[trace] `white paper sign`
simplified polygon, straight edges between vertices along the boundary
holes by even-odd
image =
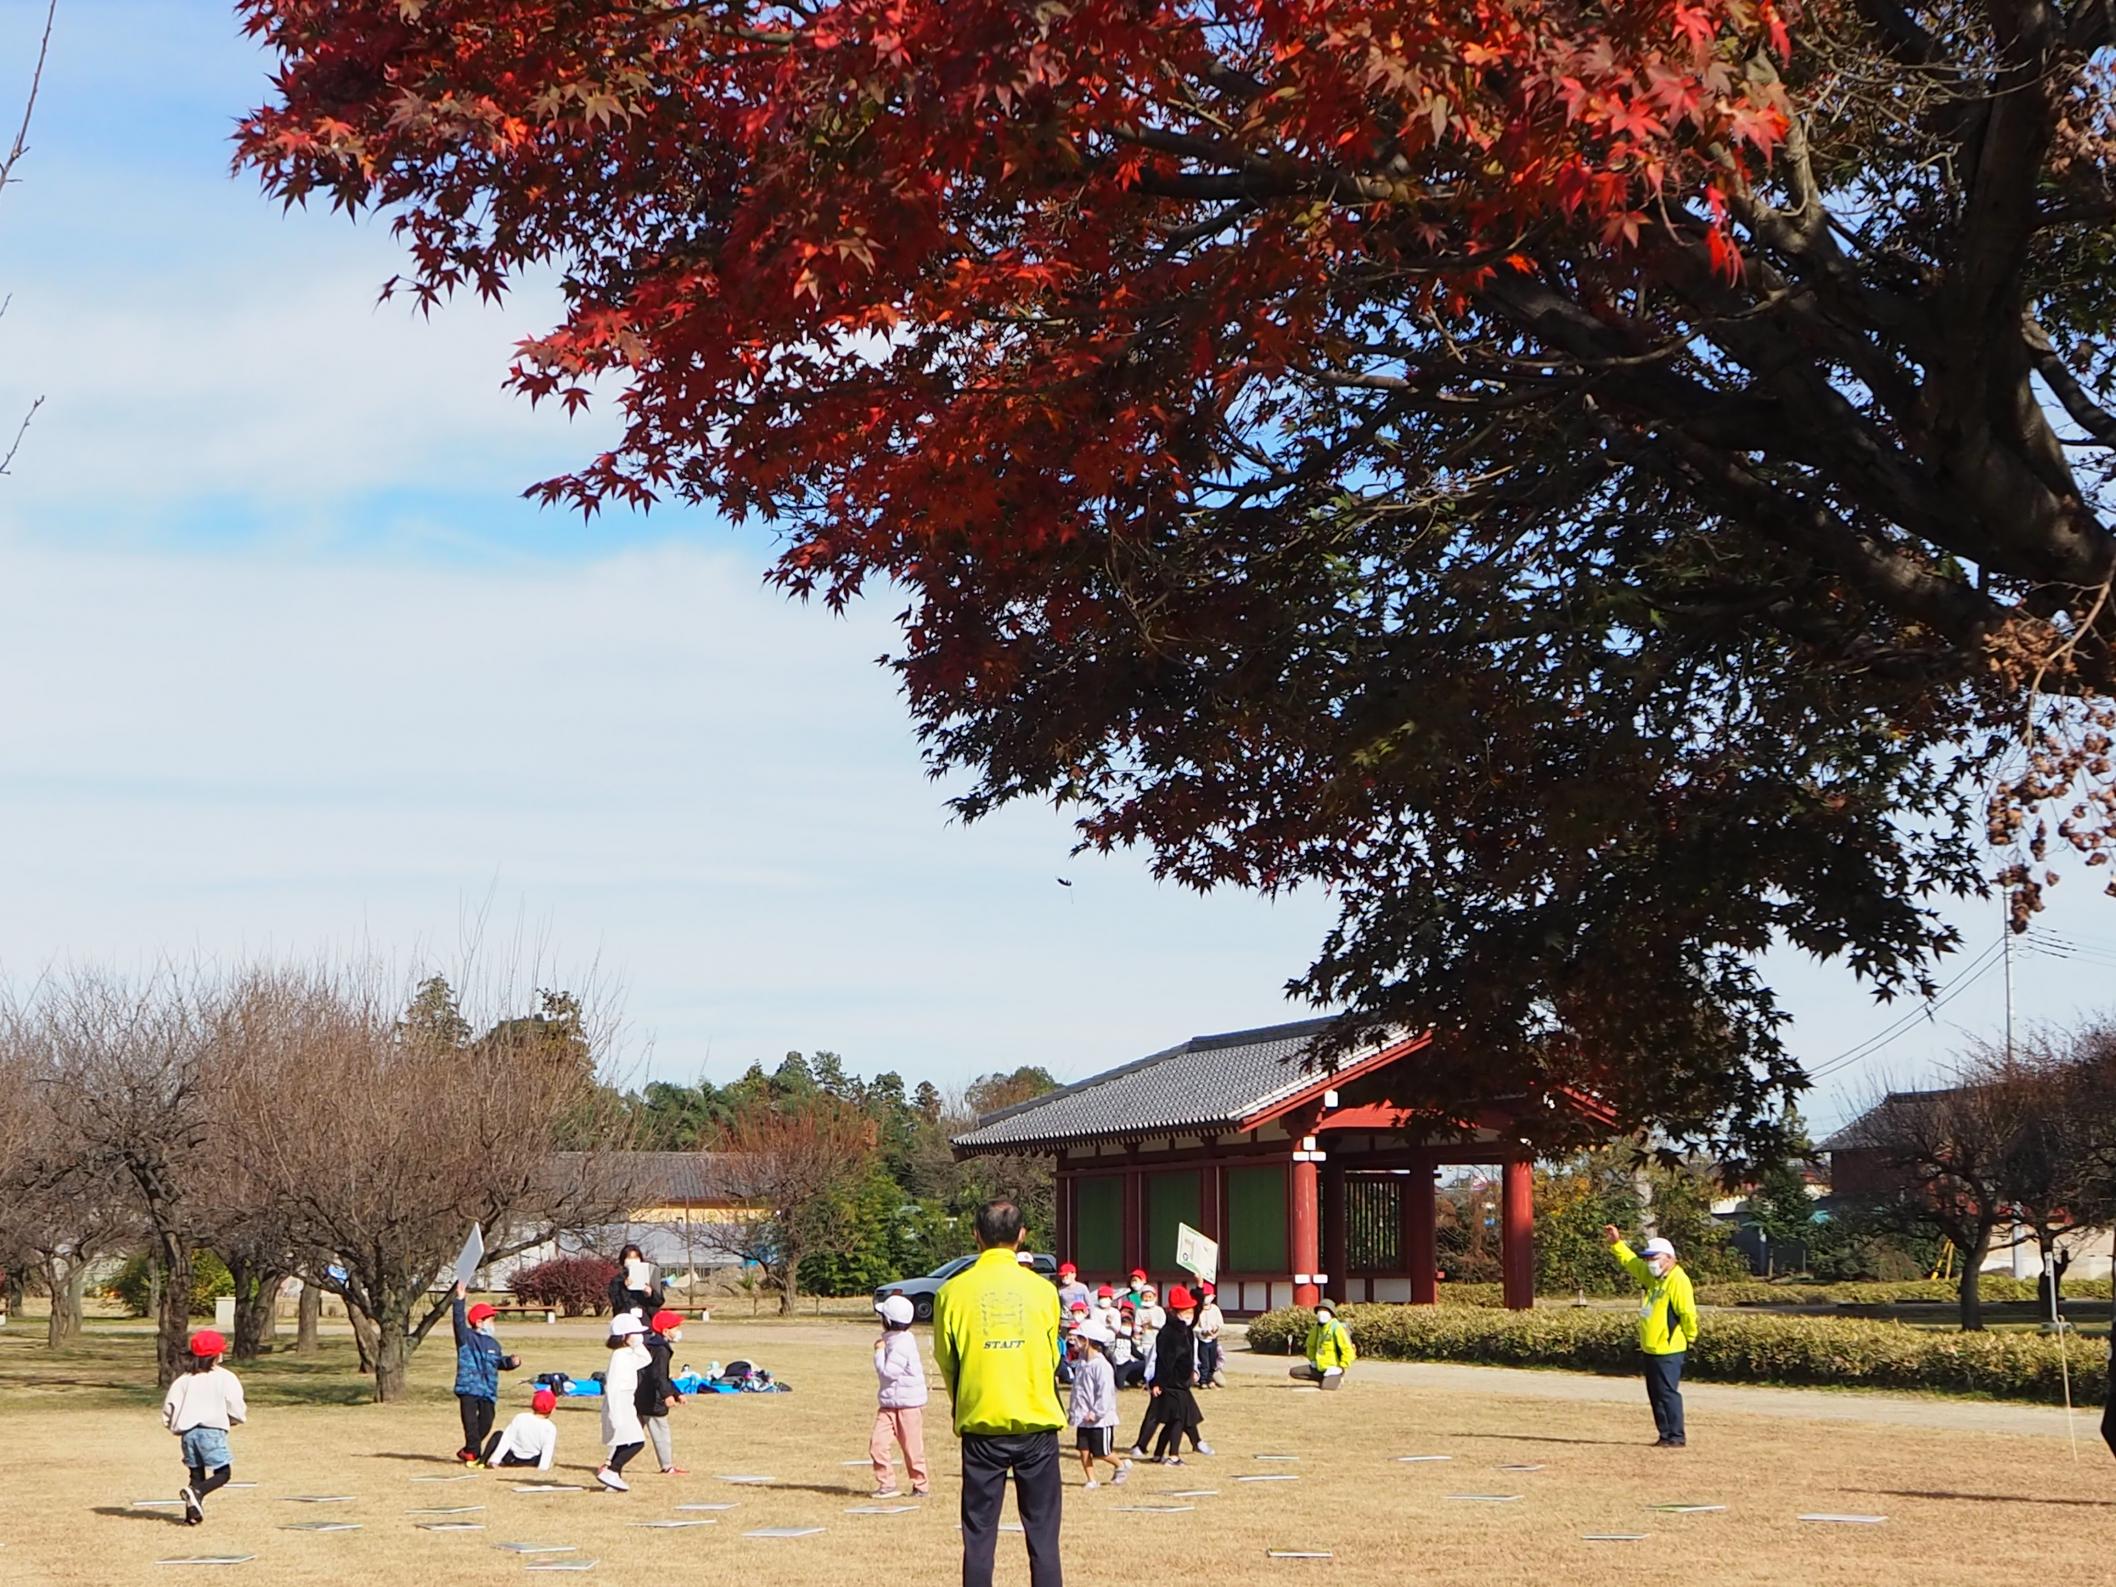
[[[467,1289],[484,1259],[485,1245],[481,1224],[474,1222],[455,1263],[455,1279]]]
[[[1178,1223],[1176,1264],[1207,1283],[1217,1283],[1218,1244],[1186,1224]]]

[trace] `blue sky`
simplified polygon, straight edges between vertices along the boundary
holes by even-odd
[[[1028,808],[960,829],[921,770],[900,700],[872,659],[891,646],[886,601],[836,619],[763,588],[771,537],[689,510],[581,521],[528,506],[517,492],[596,447],[598,423],[532,413],[499,390],[511,344],[552,319],[552,295],[533,285],[499,309],[462,304],[424,324],[375,296],[399,260],[382,227],[278,209],[227,171],[231,121],[264,95],[263,65],[219,4],[64,0],[29,158],[0,204],[0,423],[46,396],[0,504],[0,972],[20,982],[55,964],[369,951],[405,966],[532,953],[549,980],[597,980],[622,1000],[634,1073],[723,1078],[788,1049],[836,1048],[854,1066],[952,1082],[1025,1061],[1073,1078],[1193,1033],[1300,1016],[1280,996],[1329,923],[1327,900],[1190,895],[1155,885],[1138,856],[1073,861],[1064,817]],[[2116,908],[2083,879],[2059,891],[2047,925],[2082,951],[2017,960],[2018,1017],[2061,1020],[2113,1000]],[[1882,1077],[1909,1082],[2003,1016],[1997,972],[1825,1087],[1810,1110],[1827,1124]],[[1796,1018],[1795,1050],[1823,1063],[1893,1022],[1846,973],[1780,955],[1771,967]],[[0,0],[0,87],[11,104],[43,6]],[[1998,940],[1995,903],[1965,911],[1972,950]]]

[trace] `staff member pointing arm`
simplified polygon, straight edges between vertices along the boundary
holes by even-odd
[[[971,1266],[942,1286],[934,1304],[934,1359],[950,1397],[961,1447],[963,1587],[992,1587],[1000,1509],[1010,1472],[1029,1556],[1031,1587],[1063,1587],[1059,1547],[1062,1496],[1058,1432],[1066,1420],[1055,1390],[1060,1326],[1058,1291],[1016,1258],[1023,1231],[1020,1209],[1003,1198],[980,1206],[975,1219],[980,1255]]]
[[[1678,1264],[1672,1243],[1658,1237],[1647,1240],[1642,1255],[1632,1251],[1615,1225],[1607,1225],[1602,1231],[1617,1261],[1644,1291],[1638,1328],[1640,1346],[1644,1356],[1647,1393],[1658,1432],[1656,1447],[1677,1448],[1686,1446],[1683,1402],[1679,1387],[1688,1348],[1695,1340],[1700,1329],[1691,1280]]]

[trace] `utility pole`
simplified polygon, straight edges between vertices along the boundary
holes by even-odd
[[[2014,1052],[2013,1024],[2014,1016],[2013,978],[2011,968],[2011,943],[2014,935],[2011,908],[2011,887],[2003,891],[2002,948],[2004,991],[2004,1047],[2006,1060],[2010,1066]]]

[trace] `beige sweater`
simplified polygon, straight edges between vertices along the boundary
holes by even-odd
[[[169,1387],[163,1408],[164,1423],[172,1433],[180,1434],[198,1427],[227,1429],[246,1420],[247,1410],[240,1382],[233,1373],[218,1365],[204,1373],[184,1372]]]

